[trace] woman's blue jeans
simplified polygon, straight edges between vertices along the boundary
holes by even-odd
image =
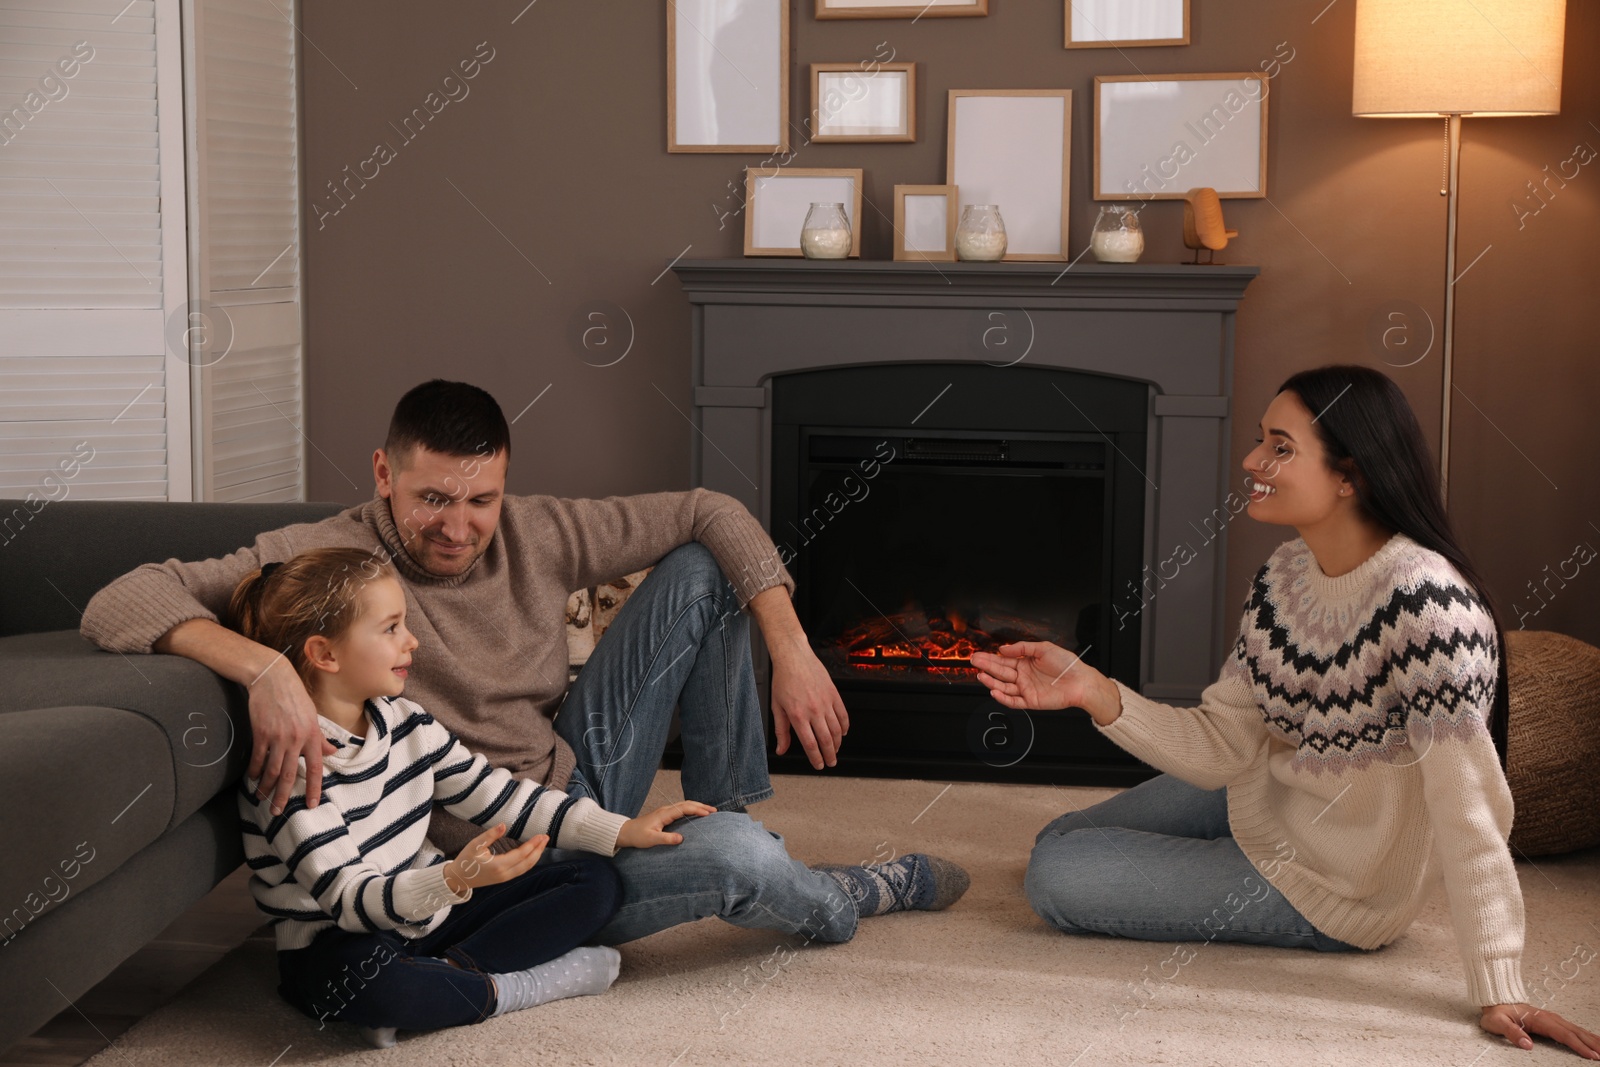
[[[669,552],[628,599],[571,688],[555,720],[555,729],[577,753],[577,769],[567,787],[569,795],[589,796],[607,810],[630,816],[641,814],[656,776],[677,707],[684,754],[681,777],[684,796],[720,809],[710,816],[680,820],[671,827],[685,838],[680,845],[621,850],[613,861],[624,885],[623,907],[597,938],[601,944],[621,944],[679,924],[713,916],[742,927],[769,929],[826,942],[847,941],[854,935],[858,917],[855,906],[832,878],[789,857],[783,839],[743,813],[746,806],[771,796],[763,715],[752,668],[749,617],[709,551],[697,542]]]
[[[591,940],[615,913],[621,901],[621,882],[610,863],[594,855],[574,854],[574,859],[540,864],[509,882],[475,888],[469,901],[454,905],[443,923],[422,938],[410,940],[390,931],[359,933],[338,928],[323,931],[305,948],[278,952],[281,996],[301,1011],[322,1022],[329,1018],[365,1026],[426,1030],[477,1023],[492,1014],[497,1002],[491,974],[527,969],[556,958]]]
[[[1024,881],[1031,907],[1045,920],[1068,933],[1098,933],[1155,941],[1231,941],[1332,951],[1351,950],[1355,947],[1317,931],[1259,872],[1235,842],[1228,824],[1226,790],[1205,791],[1165,773],[1091,807],[1060,816],[1038,834]]]

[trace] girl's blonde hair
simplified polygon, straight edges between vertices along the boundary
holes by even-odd
[[[344,634],[358,616],[360,592],[371,582],[381,578],[398,578],[386,551],[354,548],[325,548],[306,551],[283,563],[268,563],[244,578],[233,592],[229,608],[230,625],[247,637],[284,654],[310,689],[313,671],[305,655],[305,644],[313,635],[333,640]]]

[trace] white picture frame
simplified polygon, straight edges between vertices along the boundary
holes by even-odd
[[[1006,229],[1007,261],[1051,261],[1067,259],[1071,160],[1072,90],[1063,89],[1038,90],[949,90],[946,182],[959,188],[957,213],[968,204],[997,204]]]
[[[1188,45],[1191,39],[1190,0],[1065,0],[1065,47],[1069,49],[1151,47]]]
[[[956,260],[954,237],[958,214],[959,190],[955,185],[895,185],[894,190],[894,241],[893,260],[900,261],[949,262]]]
[[[861,63],[814,63],[810,65],[811,105],[811,140],[818,142],[914,142],[916,138],[916,64],[911,62],[873,64],[872,69],[863,69]]]
[[[1261,198],[1267,196],[1268,78],[1262,71],[1229,73],[1146,76],[1098,76],[1094,82],[1094,200],[1136,200],[1182,199],[1190,188],[1211,187],[1224,199]]]
[[[790,0],[667,0],[668,152],[675,153],[729,153],[786,152],[789,146]]]
[[[819,20],[835,19],[896,18],[919,20],[925,18],[973,16],[979,17],[988,15],[988,0],[872,0],[815,0],[815,18]]]
[[[850,259],[860,257],[863,170],[859,168],[791,168],[749,167],[746,171],[744,254],[748,256],[801,256],[800,232],[812,202],[842,203],[851,229]]]

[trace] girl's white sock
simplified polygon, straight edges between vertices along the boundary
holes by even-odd
[[[570,997],[603,993],[613,984],[620,971],[620,953],[611,947],[579,947],[554,960],[527,970],[491,975],[497,987],[497,1005],[493,1015],[497,1016]]]
[[[358,1027],[360,1033],[374,1048],[387,1048],[394,1047],[397,1043],[397,1028],[387,1027]]]

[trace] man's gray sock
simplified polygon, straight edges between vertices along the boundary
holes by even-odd
[[[970,878],[960,866],[944,859],[924,854],[909,854],[889,863],[854,866],[821,866],[814,868],[829,875],[855,904],[860,918],[907,910],[941,910],[948,907],[962,896],[970,884]]]
[[[493,1015],[497,1016],[569,997],[604,993],[620,974],[620,953],[611,947],[580,947],[544,964],[526,970],[491,975],[497,990],[497,1004]]]

